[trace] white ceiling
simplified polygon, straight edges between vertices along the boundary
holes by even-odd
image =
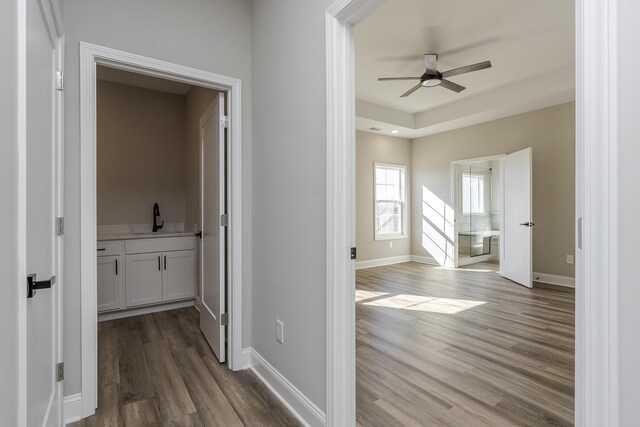
[[[359,119],[376,120],[385,129],[414,120],[413,126],[404,126],[421,134],[435,133],[425,128],[441,123],[429,123],[428,115],[443,116],[441,109],[445,106],[453,112],[442,119],[446,121],[460,120],[452,110],[476,114],[494,110],[503,112],[488,120],[509,115],[507,107],[513,106],[514,114],[528,109],[525,103],[538,108],[572,100],[574,96],[574,0],[388,0],[371,15],[355,27],[356,77],[356,99],[394,110],[388,120],[363,116],[358,112]],[[417,83],[412,81],[378,82],[377,77],[418,76],[424,72],[423,53],[439,53],[438,68],[442,71],[487,60],[492,62],[493,68],[450,78],[455,82],[467,87],[465,91],[456,93],[440,87],[420,89],[409,97],[400,99],[400,95]],[[403,112],[406,118],[398,121]]]
[[[191,85],[179,82],[150,76],[117,69],[101,66],[97,66],[97,79],[137,87],[169,93],[181,95],[186,95],[192,87]]]

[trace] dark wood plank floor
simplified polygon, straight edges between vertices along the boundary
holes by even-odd
[[[95,415],[72,425],[77,427],[92,426],[298,426],[301,425],[291,414],[269,391],[251,371],[231,372],[226,366],[219,363],[200,332],[198,325],[198,313],[193,307],[100,323],[98,329],[98,348],[99,406]]]
[[[357,270],[356,334],[357,338],[357,421],[360,426],[459,426],[574,425],[574,292],[565,290],[544,288],[528,289],[509,281],[482,265],[455,270],[442,269],[414,263]]]

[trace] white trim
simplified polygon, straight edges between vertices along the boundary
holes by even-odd
[[[576,10],[576,40],[577,44],[576,81],[576,221],[582,216],[583,232],[582,249],[576,245],[576,426],[615,426],[620,424],[619,374],[618,249],[618,96],[618,0],[578,0]]]
[[[79,393],[73,395],[65,396],[63,400],[63,409],[64,415],[63,420],[63,425],[65,425],[78,421],[82,419],[82,395]]]
[[[307,397],[255,350],[252,348],[247,348],[243,350],[243,355],[248,356],[248,365],[254,373],[267,387],[292,413],[303,425],[313,427],[327,426],[325,413],[321,410]]]
[[[545,273],[533,272],[533,281],[536,282],[550,284],[565,287],[571,288],[575,288],[575,277],[563,276]]]
[[[411,255],[404,255],[400,256],[396,256],[370,260],[360,261],[355,262],[355,270],[361,269],[389,265],[397,264],[402,263],[409,262],[413,259]]]
[[[91,44],[80,42],[80,114],[81,154],[80,195],[81,235],[80,239],[81,265],[80,283],[83,283],[81,298],[82,392],[82,415],[85,417],[94,414],[97,400],[97,322],[96,287],[88,285],[96,282],[96,144],[96,63],[115,68],[228,92],[228,109],[231,120],[228,131],[229,155],[229,201],[228,250],[230,267],[228,271],[229,328],[229,350],[228,365],[230,369],[239,370],[242,366],[242,190],[241,81],[238,79]]]
[[[243,369],[247,369],[251,368],[251,356],[252,348],[244,348],[242,351],[242,365]]]
[[[440,265],[435,258],[434,258],[430,256],[424,256],[412,255],[411,257],[411,261],[428,265],[437,266],[439,267]]]
[[[189,299],[189,300],[173,302],[162,304],[146,306],[123,310],[120,310],[111,312],[99,313],[97,319],[98,323],[118,319],[165,311],[195,306],[195,299]]]

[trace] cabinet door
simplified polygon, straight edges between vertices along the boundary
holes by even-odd
[[[123,275],[121,257],[116,256],[97,257],[97,308],[98,312],[117,310],[123,308]]]
[[[131,307],[155,303],[162,301],[162,277],[161,262],[162,256],[158,253],[149,253],[151,254],[130,255],[126,255],[126,307]]]
[[[183,251],[168,252],[163,254],[163,300],[165,301],[188,298],[193,298],[195,295],[195,255],[193,250]]]

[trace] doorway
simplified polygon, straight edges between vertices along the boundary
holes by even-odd
[[[98,66],[166,80],[182,84],[213,89],[227,94],[226,101],[219,102],[234,120],[215,122],[223,128],[228,122],[228,128],[224,130],[228,144],[221,157],[228,166],[224,192],[228,197],[225,228],[228,236],[225,267],[228,286],[227,306],[228,320],[228,368],[234,370],[242,369],[241,351],[242,339],[241,220],[241,139],[240,135],[241,117],[240,92],[241,82],[236,79],[81,42],[81,94],[82,116],[81,121],[82,161],[86,166],[82,171],[81,192],[82,217],[81,222],[81,281],[87,285],[82,290],[82,418],[93,414],[97,405],[97,325],[98,316],[96,308],[97,294],[97,271],[95,259],[96,249],[103,249],[97,245],[96,237],[98,233],[97,220],[96,121],[96,90]],[[160,302],[184,299],[187,295],[179,285],[184,280],[171,280],[196,272],[190,267],[194,260],[185,254],[191,249],[185,246],[191,244],[178,234],[185,230],[175,225],[175,241],[176,247],[164,247],[167,240],[153,239],[123,245],[122,251],[132,251],[129,261],[114,263],[113,272],[118,264],[124,269],[128,277],[141,277],[155,268],[162,274],[154,273],[155,280],[144,282],[156,284],[143,295],[126,292],[126,299],[134,303]],[[153,230],[136,230],[143,234],[163,227],[160,208],[151,211],[155,220]],[[102,252],[106,253],[118,249],[112,244],[107,244]],[[177,286],[164,286],[165,282],[169,284],[175,282]]]
[[[615,141],[597,137],[613,131],[615,124],[606,121],[610,97],[614,96],[613,83],[603,88],[598,75],[616,68],[615,62],[599,63],[589,59],[604,56],[616,58],[615,47],[611,44],[594,43],[595,40],[615,40],[615,11],[615,6],[591,0],[576,1],[577,110],[576,189],[576,219],[580,236],[576,243],[577,286],[576,299],[576,420],[578,424],[611,419],[609,410],[617,404],[609,396],[616,396],[617,376],[608,368],[607,361],[617,356],[617,346],[600,345],[610,336],[598,321],[614,327],[615,320],[609,320],[610,307],[606,296],[616,297],[615,289],[608,281],[605,289],[596,289],[592,279],[601,275],[606,267],[608,245],[583,252],[583,245],[600,227],[607,228],[605,208],[599,204],[583,205],[585,197],[605,201],[611,190],[602,186],[590,185],[597,180],[606,180],[608,167],[588,159],[598,159],[603,151],[615,158]],[[350,326],[354,320],[353,287],[343,285],[354,281],[354,263],[345,257],[345,248],[354,247],[354,134],[355,122],[353,101],[354,97],[352,26],[374,11],[384,1],[370,0],[354,0],[334,3],[327,11],[328,180],[327,275],[327,327],[328,335],[327,358],[327,416],[329,425],[349,425],[355,418],[355,357],[354,334]],[[584,387],[594,386],[603,380],[608,385],[587,396]],[[595,303],[586,296],[595,290],[602,298]],[[584,340],[588,329],[591,337],[589,341]],[[588,130],[595,122],[597,131]],[[586,357],[593,352],[600,357]]]

